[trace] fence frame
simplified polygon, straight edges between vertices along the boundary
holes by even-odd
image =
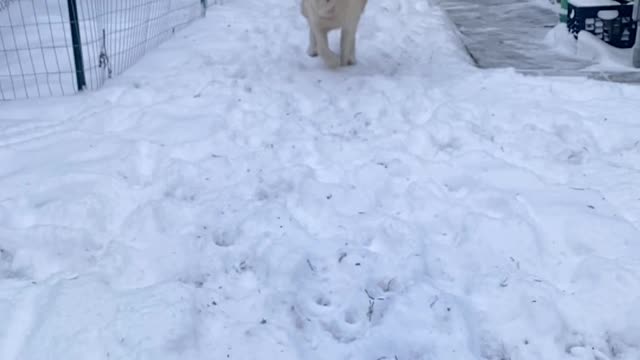
[[[72,95],[101,88],[107,80],[118,74],[137,62],[149,51],[198,18],[206,17],[210,0],[131,0],[119,5],[114,2],[113,8],[102,8],[98,1],[57,0],[48,5],[46,0],[4,0],[5,7],[0,9],[0,15],[10,20],[1,27],[8,32],[20,29],[18,42],[15,35],[0,37],[0,55],[6,62],[0,70],[0,102],[13,100],[43,97]],[[148,8],[146,20],[132,20],[144,13],[138,11],[143,8]],[[113,18],[114,14],[134,22],[129,25]],[[31,52],[42,55],[42,59],[34,62]],[[36,30],[38,34],[34,43],[28,41]],[[55,63],[47,69],[54,60],[45,59],[54,52]],[[45,4],[37,11],[33,4]],[[3,92],[3,86],[8,84],[8,92]],[[28,58],[22,58],[23,54],[28,54]],[[44,66],[44,70],[35,69]],[[44,36],[39,35],[42,29]]]
[[[86,86],[86,80],[84,68],[84,63],[82,51],[82,44],[79,19],[76,0],[67,0],[69,16],[69,22],[72,41],[73,55],[74,53],[75,71],[78,91],[83,91]]]

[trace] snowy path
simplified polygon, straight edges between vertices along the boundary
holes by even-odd
[[[567,54],[554,49],[546,40],[547,35],[558,23],[558,14],[547,0],[436,0],[446,11],[458,28],[469,52],[480,68],[514,68],[523,73],[558,76],[585,76],[601,80],[630,83],[640,83],[640,72],[629,69],[597,69],[597,62],[574,54]],[[626,55],[630,64],[631,54]],[[558,33],[565,35],[564,29]]]
[[[504,70],[478,70],[471,65],[442,11],[423,0],[374,0],[363,19],[358,66],[329,73],[319,61],[305,56],[307,32],[295,1],[227,0],[102,90],[76,97],[0,103],[0,317],[0,354],[3,360],[210,359],[597,359],[636,360],[640,353],[640,247],[640,88],[585,80],[532,78]]]

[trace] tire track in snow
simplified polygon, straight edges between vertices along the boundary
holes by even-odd
[[[22,144],[36,141],[50,137],[64,132],[69,127],[63,122],[55,122],[35,123],[24,120],[25,123],[21,123],[13,126],[10,125],[1,130],[0,141],[0,148],[9,147]]]
[[[77,125],[90,118],[101,114],[109,109],[107,105],[93,109],[88,106],[85,111],[69,116],[53,114],[48,120],[43,120],[40,115],[36,117],[19,119],[20,118],[0,119],[0,149],[39,142],[51,138],[68,134],[74,130],[83,129]]]

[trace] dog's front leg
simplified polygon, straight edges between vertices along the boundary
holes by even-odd
[[[356,63],[355,52],[356,31],[355,27],[347,26],[342,28],[341,35],[341,57],[340,61],[342,66],[354,65]]]

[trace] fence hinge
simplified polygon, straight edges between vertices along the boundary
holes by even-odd
[[[111,78],[113,73],[109,57],[107,53],[106,44],[106,30],[102,28],[102,45],[101,50],[99,56],[99,68],[103,68],[107,70],[107,74],[108,78]]]

